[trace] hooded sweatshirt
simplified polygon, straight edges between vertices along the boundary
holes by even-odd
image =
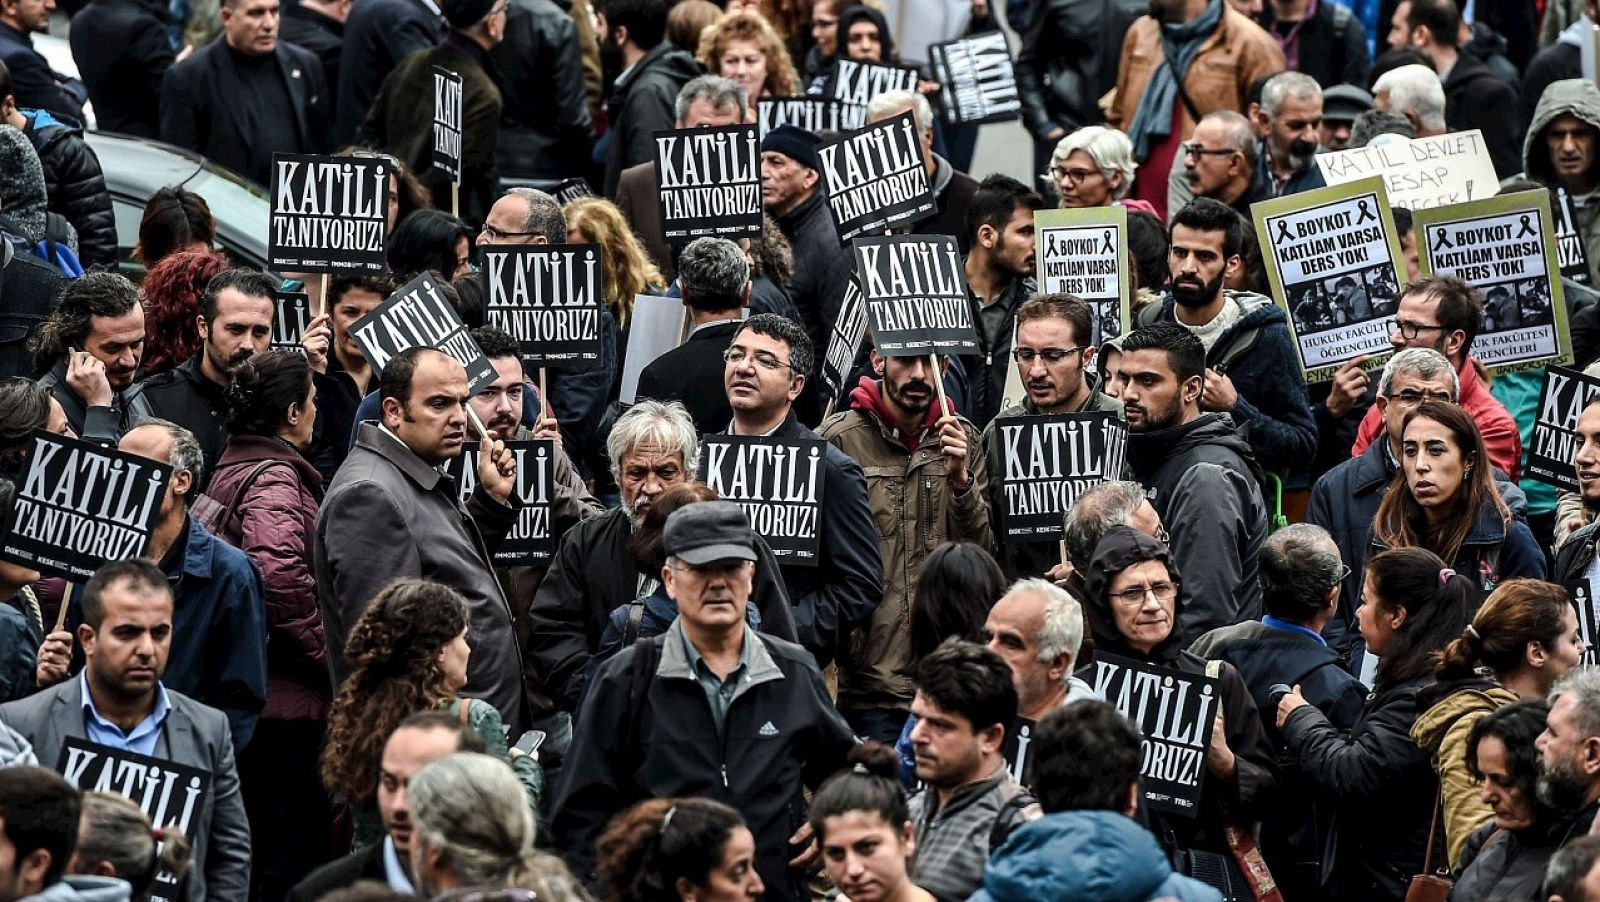
[[[1111,811],[1065,811],[1050,814],[1016,829],[989,861],[982,888],[968,902],[1005,902],[1019,899],[1034,902],[1144,902],[1156,899],[1176,899],[1180,902],[1221,902],[1221,893],[1198,881],[1176,873],[1150,831],[1128,817]]]
[[[119,878],[84,875],[68,875],[39,893],[22,898],[18,902],[128,902],[131,898],[131,887],[129,883]]]
[[[1560,186],[1545,136],[1546,129],[1558,117],[1569,113],[1600,131],[1600,89],[1588,81],[1580,78],[1557,81],[1550,84],[1538,101],[1524,139],[1523,158],[1525,176],[1553,188]],[[1588,258],[1591,262],[1600,260],[1600,192],[1592,191],[1585,195],[1572,194],[1578,213],[1578,224]],[[1598,160],[1591,163],[1591,174],[1600,174],[1595,171],[1600,164]]]
[[[1439,685],[1419,696],[1419,704],[1429,705],[1412,727],[1411,736],[1418,746],[1429,754],[1433,768],[1440,778],[1443,807],[1442,815],[1448,844],[1448,861],[1453,867],[1458,865],[1469,838],[1477,828],[1493,819],[1493,811],[1481,798],[1482,785],[1469,771],[1467,760],[1468,741],[1475,725],[1488,714],[1517,700],[1516,694],[1485,679],[1475,678],[1467,681]]]

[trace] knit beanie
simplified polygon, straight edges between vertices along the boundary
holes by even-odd
[[[814,134],[789,124],[783,124],[769,132],[760,144],[762,152],[773,152],[782,154],[813,170],[818,169],[816,147],[820,139]]]

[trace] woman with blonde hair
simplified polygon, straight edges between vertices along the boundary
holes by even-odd
[[[568,243],[592,243],[600,246],[604,273],[604,290],[606,306],[614,319],[618,332],[616,373],[621,374],[624,370],[630,322],[636,294],[659,294],[666,290],[667,282],[616,205],[610,201],[596,197],[582,197],[569,202],[563,209],[567,225]],[[613,382],[611,398],[615,399],[617,384]]]
[[[791,57],[776,29],[758,11],[743,9],[726,12],[701,34],[697,57],[711,73],[729,78],[745,88],[748,104],[753,110],[760,97],[796,95],[800,93],[799,82]]]

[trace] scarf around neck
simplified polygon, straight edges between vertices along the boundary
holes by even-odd
[[[1211,0],[1203,13],[1192,21],[1177,24],[1163,23],[1159,24],[1164,56],[1163,63],[1155,69],[1140,99],[1127,133],[1133,142],[1135,159],[1146,160],[1153,140],[1170,136],[1174,102],[1178,102],[1180,85],[1199,50],[1206,40],[1221,24],[1225,0]]]

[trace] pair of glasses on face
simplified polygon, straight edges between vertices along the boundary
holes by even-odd
[[[528,237],[536,235],[541,233],[534,231],[504,231],[486,223],[479,234],[489,235],[491,240],[498,242],[509,238]]]
[[[1015,362],[1025,365],[1030,365],[1037,359],[1042,358],[1047,365],[1054,366],[1063,362],[1072,356],[1083,353],[1087,348],[1081,346],[1071,348],[1059,348],[1049,347],[1037,350],[1030,348],[1017,348],[1012,350],[1012,357]]]
[[[1097,169],[1081,168],[1050,167],[1047,176],[1056,181],[1066,181],[1073,184],[1079,184],[1100,173]]]
[[[724,362],[736,365],[741,365],[748,359],[753,358],[756,364],[767,371],[775,371],[781,368],[792,368],[790,363],[781,360],[769,352],[765,351],[756,351],[752,354],[736,348],[729,348],[723,355]]]
[[[1423,324],[1406,321],[1396,321],[1396,329],[1403,338],[1409,341],[1417,339],[1422,332],[1428,331],[1443,330],[1443,326],[1436,324]]]
[[[1169,582],[1159,582],[1144,586],[1136,587],[1117,592],[1111,593],[1111,598],[1118,604],[1126,608],[1131,608],[1142,606],[1149,595],[1154,595],[1158,602],[1165,603],[1173,601],[1176,597],[1178,589],[1176,584]]]
[[[1200,158],[1207,156],[1215,156],[1230,157],[1240,151],[1228,148],[1209,149],[1195,142],[1190,142],[1180,145],[1184,156],[1192,156]]]
[[[1405,408],[1413,408],[1426,401],[1433,401],[1445,403],[1453,403],[1454,399],[1449,393],[1440,391],[1430,392],[1421,392],[1407,389],[1387,396],[1391,401]]]

